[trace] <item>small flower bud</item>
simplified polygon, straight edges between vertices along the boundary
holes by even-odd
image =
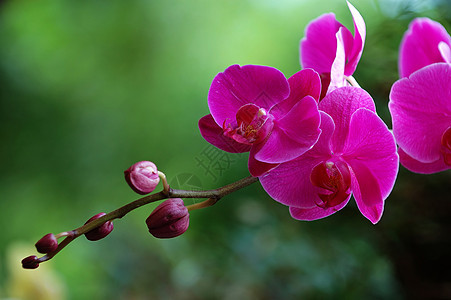
[[[43,253],[44,254],[52,252],[56,250],[58,246],[58,242],[54,234],[50,233],[40,239],[35,245],[36,248],[39,253]]]
[[[146,223],[150,233],[155,237],[160,238],[171,238],[176,237],[184,233],[188,229],[189,223],[189,216],[188,209],[184,205],[183,199],[178,198],[173,198],[167,200],[163,202],[158,206],[155,209],[146,220]]]
[[[149,161],[141,161],[134,164],[124,172],[126,181],[133,190],[137,193],[143,195],[150,193],[155,189],[158,184],[160,180],[157,168],[155,164]]]
[[[112,231],[114,227],[112,221],[108,221],[98,227],[93,229],[85,234],[86,238],[91,241],[94,241],[99,240],[105,237]],[[86,224],[100,218],[101,217],[107,214],[104,213],[100,213],[90,218],[85,224]]]
[[[21,261],[23,269],[35,269],[39,267],[39,262],[37,256],[33,255],[25,258]]]

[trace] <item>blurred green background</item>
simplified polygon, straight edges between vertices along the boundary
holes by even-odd
[[[279,68],[287,77],[299,70],[298,45],[307,23],[323,13],[333,11],[342,23],[352,29],[352,18],[344,1],[289,0],[173,1],[33,1],[0,1],[0,123],[1,133],[0,214],[0,299],[404,299],[451,299],[451,244],[450,171],[428,176],[411,173],[401,167],[397,183],[387,202],[382,220],[375,227],[361,215],[353,202],[332,217],[314,222],[301,222],[291,219],[286,207],[272,200],[257,183],[225,198],[211,208],[191,212],[190,229],[183,236],[170,240],[157,240],[148,234],[144,221],[154,206],[143,207],[116,221],[113,233],[104,240],[89,243],[83,236],[37,270],[21,270],[21,258],[35,253],[33,245],[43,234],[75,229],[96,213],[110,211],[137,198],[123,179],[123,171],[136,161],[151,160],[165,173],[174,187],[211,189],[248,176],[246,155],[219,154],[201,138],[197,125],[197,120],[208,112],[206,98],[212,78],[231,64],[261,64]],[[391,124],[387,106],[391,84],[397,79],[397,51],[403,34],[413,17],[428,16],[441,23],[450,31],[451,4],[446,0],[438,1],[354,0],[354,4],[363,16],[367,26],[367,39],[362,59],[354,76],[376,101],[378,112],[387,124]],[[203,168],[213,154],[222,162],[220,167]]]

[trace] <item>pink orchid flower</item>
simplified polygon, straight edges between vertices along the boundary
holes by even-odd
[[[407,78],[403,78],[394,83],[391,89],[389,107],[392,116],[393,132],[399,147],[399,153],[401,164],[411,171],[425,174],[429,174],[451,169],[451,63],[434,63],[416,71]]]
[[[429,174],[451,169],[451,37],[442,25],[427,18],[418,18],[412,21],[401,42],[399,58],[399,68],[401,77],[406,77],[395,82],[391,89],[389,107],[392,116],[393,132],[399,146],[400,163],[412,172]]]
[[[319,75],[314,71],[310,69],[301,70],[287,80],[281,72],[271,67],[252,65],[239,66],[234,64],[215,77],[209,91],[208,102],[210,113],[199,120],[199,127],[202,135],[208,142],[225,151],[235,153],[250,152],[248,165],[250,172],[253,176],[259,176],[282,163],[293,159],[310,149],[318,139],[320,132],[319,127],[320,117],[317,105],[320,96],[321,86]]]
[[[320,74],[322,81],[322,88],[321,99],[325,96],[327,92],[339,87],[346,86],[346,77],[350,77],[355,71],[362,54],[365,40],[366,32],[365,22],[359,12],[348,2],[347,3],[353,17],[355,36],[345,27],[341,23],[337,21],[333,13],[327,13],[310,22],[307,26],[305,32],[305,36],[300,43],[300,63],[303,68],[311,68],[315,70]]]
[[[416,18],[410,23],[409,28],[406,32],[401,42],[399,57],[399,69],[401,77],[406,77],[418,70],[430,64],[442,62],[451,63],[451,37],[443,26],[439,23],[426,18]]]
[[[270,196],[277,201],[290,207],[290,212],[293,218],[301,220],[314,220],[326,217],[338,211],[346,205],[353,193],[358,207],[362,214],[374,224],[380,220],[384,206],[384,202],[392,190],[397,175],[399,162],[394,137],[382,120],[376,115],[374,103],[370,95],[362,89],[355,87],[343,87],[330,92],[319,104],[321,115],[321,136],[313,148],[294,160],[282,164],[259,178],[263,187]]]

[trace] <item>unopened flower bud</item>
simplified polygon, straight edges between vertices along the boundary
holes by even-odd
[[[160,238],[171,238],[176,237],[184,233],[188,229],[189,223],[189,216],[188,209],[184,205],[183,200],[179,198],[172,198],[163,202],[158,206],[155,209],[146,220],[146,223],[150,233],[155,237]]]
[[[141,161],[134,164],[124,172],[126,181],[133,190],[137,193],[143,195],[150,193],[155,189],[158,184],[160,180],[157,168],[155,164],[149,161]]]
[[[33,255],[25,258],[21,261],[23,269],[35,269],[39,267],[39,261],[37,257],[38,256]]]
[[[52,252],[56,250],[58,246],[58,242],[54,234],[50,233],[40,239],[35,245],[36,248],[39,253],[43,253],[44,254]]]
[[[98,227],[91,230],[89,232],[85,233],[86,238],[91,241],[94,241],[99,240],[105,237],[112,231],[114,227],[112,221],[108,221]],[[101,217],[107,214],[104,213],[100,213],[90,218],[85,224],[86,224],[100,218]]]

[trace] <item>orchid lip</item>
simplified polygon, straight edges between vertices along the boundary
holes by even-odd
[[[317,190],[317,194],[320,200],[316,204],[317,206],[325,209],[339,205],[348,198],[351,192],[350,190],[351,182],[349,167],[346,163],[340,160],[334,161],[323,161],[314,167],[310,175],[310,180],[312,184]]]
[[[253,104],[246,104],[241,107],[236,114],[236,121],[227,123],[225,120],[223,126],[224,135],[229,137],[242,144],[252,145],[263,141],[268,137],[272,130],[274,117],[263,108],[261,108]]]

